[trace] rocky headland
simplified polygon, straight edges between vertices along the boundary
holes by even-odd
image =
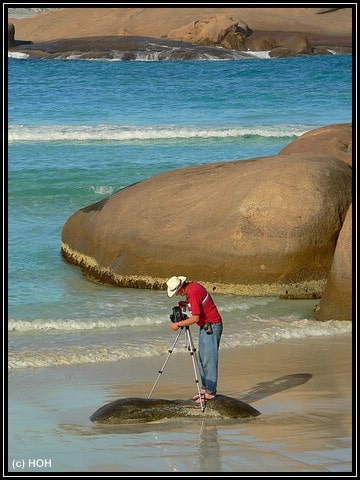
[[[167,60],[247,58],[249,52],[267,51],[271,57],[279,57],[342,53],[350,53],[352,49],[352,8],[176,8],[72,8],[54,9],[26,18],[9,18],[8,47],[10,51],[24,53],[33,58],[77,58],[81,59],[104,58],[123,60],[132,60],[145,57],[154,60]]]

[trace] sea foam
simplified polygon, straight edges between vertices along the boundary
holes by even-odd
[[[231,138],[250,136],[257,136],[266,138],[273,137],[277,138],[282,137],[294,138],[302,135],[313,128],[313,126],[297,125],[263,125],[244,127],[246,126],[232,126],[219,128],[212,126],[183,126],[167,125],[154,127],[142,126],[104,125],[84,125],[10,125],[8,131],[8,142],[55,142],[59,141],[80,142],[103,141],[122,142],[176,139],[209,138]]]

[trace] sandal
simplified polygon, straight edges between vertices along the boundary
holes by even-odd
[[[200,394],[202,397],[206,394],[206,389],[202,388],[200,390]],[[200,396],[199,395],[199,394],[196,394],[193,398],[193,400],[198,400]]]
[[[206,393],[203,395],[201,395],[201,401],[207,403],[205,402],[210,401],[216,398],[216,394],[212,394]],[[200,404],[200,398],[198,397],[195,401],[195,403]]]

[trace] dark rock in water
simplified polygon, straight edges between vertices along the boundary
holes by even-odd
[[[34,58],[44,58],[61,59],[65,58],[90,59],[101,58],[115,60],[154,60],[158,61],[165,60],[214,60],[253,59],[253,57],[245,52],[236,51],[223,48],[199,45],[179,41],[137,36],[107,36],[103,37],[90,37],[63,39],[41,43],[37,43],[14,50],[25,53]]]
[[[214,399],[206,402],[204,411],[201,410],[200,405],[196,404],[194,400],[168,400],[164,399],[130,398],[119,399],[105,405],[96,411],[90,416],[90,420],[94,423],[99,424],[125,424],[144,423],[158,421],[163,419],[178,418],[207,418],[234,419],[256,417],[261,413],[248,404],[240,400],[230,397],[222,395],[217,395]]]

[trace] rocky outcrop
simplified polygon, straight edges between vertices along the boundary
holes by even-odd
[[[66,260],[80,266],[89,278],[106,284],[152,288],[163,288],[166,280],[175,271],[185,271],[190,278],[197,278],[218,291],[256,295],[280,295],[292,297],[320,297],[330,270],[336,243],[347,210],[352,200],[351,167],[333,156],[314,153],[297,153],[293,154],[197,166],[166,172],[126,188],[100,202],[80,210],[69,218],[62,231],[62,253]]]
[[[249,52],[268,51],[270,57],[288,57],[323,54],[330,54],[330,48],[338,53],[350,53],[352,49],[341,47],[312,47],[306,37],[295,36],[282,40],[264,37],[256,40],[250,44],[246,45],[246,35],[233,26],[224,36],[220,35],[219,40],[212,43],[208,37],[200,39],[198,43],[191,41],[186,42],[177,40],[135,36],[128,36],[125,31],[119,31],[119,36],[71,38],[38,43],[27,41],[9,40],[8,50],[27,54],[31,58],[61,59],[65,58],[80,59],[91,59],[104,58],[120,60],[134,60],[138,59],[161,60],[194,60],[255,58]]]
[[[110,37],[95,37],[73,38],[46,42],[29,45],[25,45],[19,48],[13,48],[9,50],[25,53],[31,58],[62,59],[66,58],[79,59],[90,59],[107,58],[126,61],[139,59],[142,60],[197,60],[220,59],[232,59],[251,58],[247,52],[243,52],[202,45],[202,46],[189,43],[165,39],[157,39],[146,37],[124,36],[114,36]]]
[[[316,319],[325,321],[332,320],[344,320],[351,321],[352,319],[352,232],[352,205],[350,205],[342,228],[338,240],[329,277],[323,294],[319,304],[315,310],[315,315]]]
[[[352,53],[351,34],[351,8],[335,9],[340,11],[318,16],[318,9],[290,8],[224,8],[166,8],[162,9],[152,8],[64,8],[57,11],[45,12],[28,19],[12,19],[23,33],[24,38],[28,37],[38,48],[24,51],[18,45],[9,44],[9,48],[27,54],[32,57],[65,58],[70,55],[82,58],[111,58],[133,60],[136,56],[136,52],[128,53],[120,45],[119,52],[114,52],[109,42],[114,42],[113,37],[127,37],[129,43],[134,38],[160,39],[179,42],[179,55],[174,52],[174,57],[159,59],[181,60],[198,58],[188,48],[214,47],[246,54],[249,51],[268,51],[270,57],[282,57],[340,53]],[[71,41],[74,46],[73,50],[66,50],[65,40]],[[94,47],[94,40],[102,43],[101,56],[99,49]],[[58,49],[56,56],[48,51],[54,48]],[[85,38],[92,40],[92,44],[84,42]],[[212,58],[228,58],[214,55],[210,54]],[[138,48],[143,49],[138,41]]]
[[[149,8],[98,8],[72,7],[49,11],[29,18],[22,19],[10,18],[10,22],[14,23],[21,37],[30,39],[35,43],[51,41],[58,39],[103,36],[115,36],[125,32],[130,36],[144,36],[156,38],[167,38],[170,32],[196,22],[206,22],[216,16],[227,18],[240,19],[253,30],[255,36],[273,36],[277,39],[278,33],[288,36],[295,34],[302,34],[308,38],[312,44],[319,42],[333,45],[347,44],[351,46],[354,7],[338,9],[329,13],[318,15],[322,9],[316,8],[295,8],[271,6],[267,8],[255,7],[243,8],[215,8],[211,5],[210,7],[190,8],[173,7]]]
[[[246,50],[254,52],[267,51],[271,58],[280,58],[297,56],[328,55],[336,53],[351,53],[352,51],[351,45],[345,45],[339,46],[329,45],[322,43],[319,44],[311,41],[309,37],[303,34],[296,33],[291,35],[284,35],[284,34],[276,36],[266,35],[255,35],[256,38],[251,38],[246,41]]]
[[[352,165],[352,123],[346,123],[344,124],[336,124],[318,128],[304,134],[288,145],[281,150],[280,153],[285,155],[297,153],[312,152],[333,155],[337,158],[351,165]]]
[[[29,41],[15,40],[15,28],[14,24],[10,23],[8,23],[8,49],[10,49],[18,47],[24,45],[29,45],[33,43],[32,41]]]
[[[294,35],[288,36],[283,39],[277,38],[261,37],[247,43],[247,48],[251,51],[270,51],[270,56],[284,56],[287,54],[309,54],[313,53],[313,50],[309,40],[306,36],[297,34],[298,35]]]
[[[245,44],[246,38],[252,34],[252,31],[245,22],[239,19],[234,19],[225,15],[218,14],[207,18],[203,20],[197,20],[185,26],[169,31],[167,38],[177,40],[204,45],[220,46],[227,49],[245,50]]]
[[[8,23],[8,48],[11,48],[15,46],[15,28],[13,24],[12,23]]]

